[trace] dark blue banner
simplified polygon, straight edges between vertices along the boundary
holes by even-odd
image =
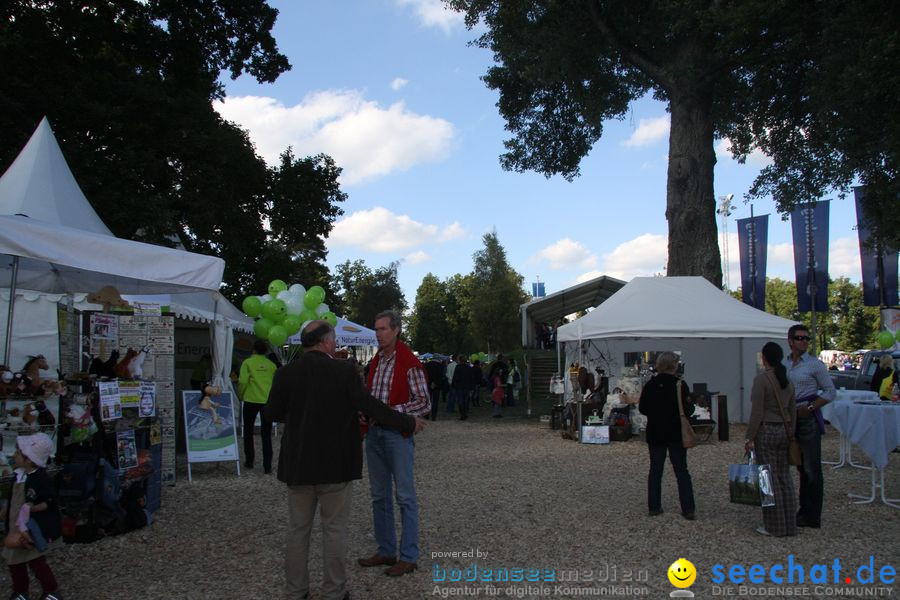
[[[864,216],[862,201],[865,191],[864,186],[854,188],[857,216],[857,226],[861,260],[863,289],[864,295],[864,306],[897,306],[898,302],[898,255],[896,251],[886,251],[872,240],[871,230]]]
[[[545,297],[545,282],[540,282],[536,283],[532,282],[532,296],[536,298]]]
[[[760,310],[765,310],[765,293],[767,258],[767,240],[768,214],[737,220],[741,275],[742,299],[744,303]]]
[[[827,296],[828,276],[829,201],[820,201],[815,203],[805,204],[792,211],[791,215],[796,282],[799,312],[820,311],[828,310]],[[816,302],[813,307],[813,296]]]

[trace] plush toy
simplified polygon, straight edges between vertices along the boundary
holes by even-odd
[[[103,361],[98,357],[92,356],[88,372],[91,376],[112,378],[116,376],[115,371],[115,367],[120,356],[119,350],[113,350],[107,360]]]
[[[143,373],[142,366],[146,358],[150,351],[150,346],[144,345],[128,365],[129,375],[131,379],[143,379]]]
[[[131,378],[131,369],[130,365],[137,356],[138,352],[129,347],[124,357],[114,368],[115,376],[121,379],[127,379]]]
[[[29,392],[35,395],[39,395],[43,394],[42,381],[40,370],[48,370],[49,368],[46,358],[41,354],[36,356],[31,356],[21,371],[30,379],[30,387]]]
[[[87,301],[91,303],[103,305],[104,311],[108,312],[110,308],[128,308],[131,306],[121,296],[116,288],[112,286],[104,286],[97,292],[88,294]]]

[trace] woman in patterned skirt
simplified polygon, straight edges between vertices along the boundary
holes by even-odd
[[[769,342],[761,349],[765,370],[754,378],[751,394],[751,410],[744,450],[755,450],[757,463],[770,465],[776,505],[762,508],[764,525],[755,530],[762,535],[787,536],[796,535],[796,521],[797,503],[790,471],[789,456],[790,441],[794,436],[796,413],[793,385],[788,381],[785,368],[782,363],[783,350],[777,343]]]

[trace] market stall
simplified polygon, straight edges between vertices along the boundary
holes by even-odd
[[[205,294],[213,308],[211,322],[225,324],[223,299],[217,294],[225,264],[221,259],[114,237],[93,212],[70,173],[45,119],[20,155],[0,181],[0,252],[8,257],[0,265],[0,281],[10,282],[4,294],[5,333],[4,362],[15,369],[25,353],[51,356],[69,379],[64,395],[62,387],[10,389],[0,407],[9,431],[33,431],[35,419],[11,427],[6,404],[16,403],[58,405],[58,412],[39,410],[45,421],[40,427],[51,427],[46,411],[55,419],[58,462],[65,462],[60,491],[76,521],[90,521],[95,534],[99,528],[121,530],[144,519],[159,501],[159,478],[168,472],[174,481],[175,392],[174,387],[174,314],[162,311],[162,305],[133,312],[113,312],[127,303],[118,294]],[[216,378],[228,380],[227,335],[214,335],[214,355],[218,356]],[[33,295],[60,294],[60,298],[48,301],[53,317],[29,315],[27,309],[38,306]],[[93,302],[102,312],[84,313],[75,307],[75,296],[96,293]],[[127,486],[142,493],[126,494],[123,485],[137,481],[142,484]],[[45,362],[42,375],[56,379]],[[85,377],[84,371],[97,368],[93,377]],[[74,524],[66,537],[77,537]],[[106,493],[94,494],[95,486]]]
[[[559,328],[558,339],[564,345],[566,364],[578,363],[603,368],[610,376],[610,390],[620,387],[630,395],[638,393],[642,375],[652,364],[648,357],[665,350],[680,352],[684,366],[684,379],[690,383],[704,382],[707,387],[727,396],[729,421],[746,422],[750,414],[750,391],[753,379],[758,371],[758,354],[765,343],[771,341],[786,345],[787,330],[794,322],[758,310],[738,301],[700,277],[639,277],[632,280],[597,308],[581,318]]]

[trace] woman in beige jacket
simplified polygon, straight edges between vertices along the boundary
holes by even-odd
[[[754,378],[751,394],[751,411],[745,444],[745,450],[755,450],[757,463],[770,465],[776,505],[762,508],[764,526],[755,530],[762,535],[785,536],[796,535],[796,521],[797,503],[790,471],[789,454],[789,445],[794,436],[796,421],[796,410],[793,385],[789,382],[783,363],[783,350],[777,343],[769,342],[761,349],[765,370]]]

